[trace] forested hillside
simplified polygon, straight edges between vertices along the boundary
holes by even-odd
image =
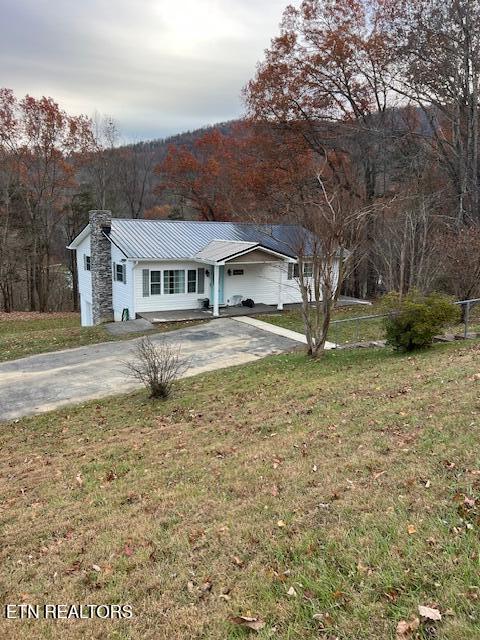
[[[115,216],[292,222],[302,224],[318,237],[323,252],[347,248],[352,258],[344,275],[344,291],[360,297],[374,297],[387,291],[441,290],[463,299],[480,295],[480,168],[479,161],[480,3],[476,1],[364,0],[328,2],[313,0],[285,10],[279,31],[244,91],[245,119],[160,140],[119,147],[120,134],[114,121],[106,117],[96,122],[67,114],[51,99],[19,98],[6,88],[0,92],[0,305],[6,310],[76,308],[75,266],[64,246],[85,226],[88,209],[111,209]]]

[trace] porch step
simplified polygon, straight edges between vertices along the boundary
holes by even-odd
[[[231,319],[233,320],[244,323],[274,334],[279,335],[304,344],[307,344],[306,336],[298,332],[253,318],[246,316],[238,316]],[[336,345],[330,342],[326,342],[325,349],[334,349]]]

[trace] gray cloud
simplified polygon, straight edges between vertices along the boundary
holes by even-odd
[[[0,54],[2,58],[2,85],[10,87],[19,95],[50,95],[71,112],[92,114],[95,110],[115,117],[126,139],[134,140],[159,137],[236,117],[242,113],[240,94],[242,87],[254,73],[256,62],[276,31],[286,0],[4,0],[0,28]]]

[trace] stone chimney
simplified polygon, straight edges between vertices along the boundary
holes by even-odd
[[[104,235],[110,233],[112,216],[111,211],[105,210],[93,210],[89,212],[89,220],[91,232],[91,269],[92,291],[92,318],[95,325],[113,320],[112,295],[112,278],[111,245],[109,239]]]

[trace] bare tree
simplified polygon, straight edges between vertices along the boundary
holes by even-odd
[[[301,307],[309,355],[314,358],[321,356],[324,351],[334,307],[337,301],[343,282],[354,266],[359,254],[358,250],[367,216],[370,212],[370,208],[360,206],[359,201],[343,184],[333,189],[327,185],[325,178],[320,172],[315,177],[315,189],[296,212],[295,220],[306,233],[299,232],[298,241],[293,248],[298,258],[298,268],[295,278],[303,299]]]
[[[117,124],[111,116],[95,113],[92,123],[92,128],[95,142],[94,147],[87,164],[87,168],[93,187],[96,207],[100,209],[115,209],[116,202],[115,185],[116,179],[117,157],[116,146],[119,140],[119,133]]]
[[[117,174],[116,179],[118,192],[122,203],[122,208],[129,217],[134,219],[143,217],[145,210],[150,208],[154,201],[152,195],[152,182],[155,159],[154,152],[145,145],[141,143],[125,148],[118,152],[117,161]]]
[[[124,363],[128,374],[142,383],[150,392],[150,397],[165,399],[170,396],[174,383],[182,373],[186,370],[188,363],[186,359],[182,358],[179,345],[171,344],[164,339],[156,345],[147,337],[143,337],[137,344],[134,350],[134,359]]]
[[[439,273],[440,265],[436,242],[436,230],[443,222],[438,212],[438,196],[415,193],[398,198],[395,203],[379,215],[377,221],[377,232],[374,242],[376,260],[375,265],[379,286],[385,291],[397,291],[401,295],[413,289],[426,293],[430,291]]]
[[[393,8],[393,13],[387,13],[391,31],[391,57],[396,60],[397,71],[392,86],[395,91],[417,104],[422,111],[424,122],[423,128],[425,145],[429,145],[434,158],[442,167],[452,188],[457,225],[478,221],[480,196],[479,163],[478,151],[479,143],[479,117],[478,108],[480,84],[480,0],[446,0],[441,2],[428,0],[402,0],[384,4]]]

